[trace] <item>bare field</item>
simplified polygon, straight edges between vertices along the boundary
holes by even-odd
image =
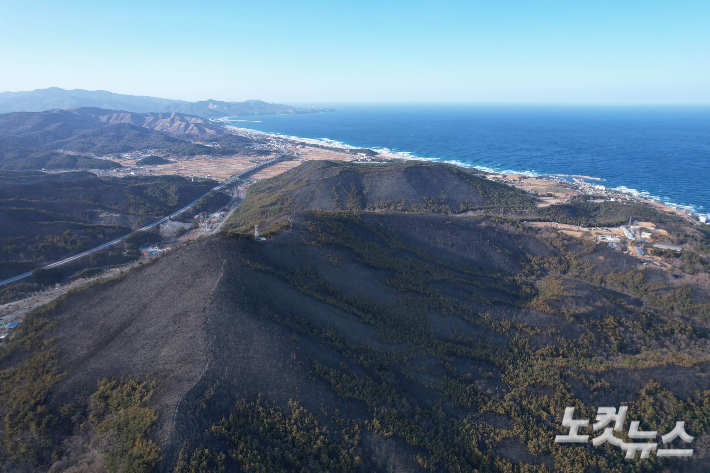
[[[176,175],[186,177],[209,177],[218,181],[223,181],[237,173],[254,165],[274,157],[276,153],[271,155],[258,157],[238,156],[221,157],[206,155],[201,155],[185,159],[180,159],[169,164],[153,166],[141,166],[136,163],[140,158],[123,157],[111,159],[123,165],[122,169],[101,173],[105,175],[121,177],[131,173],[151,175]],[[252,176],[253,181],[269,178],[296,167],[304,161],[313,160],[323,160],[356,161],[358,157],[342,152],[306,146],[308,147],[289,147],[288,151],[292,152],[297,155],[298,159],[280,162],[262,169]]]
[[[504,182],[515,186],[537,196],[541,200],[536,204],[540,207],[544,207],[556,204],[567,202],[572,198],[582,194],[578,190],[571,188],[561,187],[559,183],[545,179],[540,179],[523,175],[509,175],[501,174],[489,176],[494,180]]]
[[[341,152],[313,147],[297,147],[290,150],[297,154],[299,159],[295,159],[288,161],[283,161],[264,168],[260,170],[251,177],[256,181],[273,177],[296,167],[306,161],[315,160],[313,161],[328,160],[346,161],[348,162],[357,160],[357,157],[349,155],[345,152]]]
[[[120,158],[114,159],[126,168],[130,168],[130,171],[124,169],[113,171],[107,175],[124,175],[132,171],[141,174],[145,173],[149,175],[177,175],[185,177],[204,177],[208,176],[213,179],[219,181],[225,180],[233,175],[258,163],[269,159],[274,156],[250,157],[237,156],[227,157],[218,157],[202,155],[186,159],[182,159],[168,164],[153,166],[137,166],[136,161],[140,158]]]
[[[583,233],[579,231],[563,230],[560,232],[570,236],[578,238],[582,238],[583,237]]]
[[[560,231],[566,234],[580,238],[586,237],[590,239],[596,239],[601,236],[612,236],[624,239],[624,235],[621,229],[616,227],[603,228],[591,227],[583,227],[575,225],[561,224],[553,222],[527,222],[526,225],[538,228],[549,228]]]

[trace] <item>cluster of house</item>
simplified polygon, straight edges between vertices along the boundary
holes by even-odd
[[[620,227],[621,231],[628,241],[627,244],[629,253],[635,256],[646,256],[648,252],[648,247],[644,248],[644,245],[650,244],[654,234],[650,230],[655,230],[655,227],[645,228],[647,227],[627,225]],[[621,236],[613,235],[601,235],[596,239],[600,242],[606,243],[611,247],[617,249],[621,249]],[[682,247],[675,246],[664,244],[656,243],[651,247],[654,248],[679,252],[683,251]]]

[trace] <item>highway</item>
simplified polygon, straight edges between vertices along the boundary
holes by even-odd
[[[42,267],[42,269],[49,269],[60,266],[93,253],[114,245],[120,242],[133,234],[150,229],[189,209],[195,205],[203,198],[207,196],[210,192],[220,190],[229,185],[244,175],[259,168],[272,164],[279,158],[283,156],[283,152],[275,157],[239,172],[212,189],[208,192],[191,203],[163,218],[130,233],[119,238],[78,254],[50,264]],[[2,281],[0,281],[0,286],[2,286],[18,281],[31,276],[34,272],[28,272]]]

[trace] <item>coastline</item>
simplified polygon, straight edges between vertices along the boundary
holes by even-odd
[[[590,195],[604,195],[610,198],[645,203],[661,210],[685,217],[696,223],[706,223],[710,226],[710,213],[702,213],[697,211],[695,206],[691,204],[682,204],[666,201],[645,191],[641,191],[623,186],[609,188],[601,184],[592,184],[586,181],[602,182],[605,178],[592,176],[552,173],[548,174],[538,173],[534,171],[496,170],[483,166],[474,165],[456,160],[418,157],[408,152],[394,152],[386,148],[370,147],[377,155],[388,160],[439,162],[451,164],[466,168],[478,169],[490,175],[495,180],[502,180],[527,190],[519,182],[506,178],[510,176],[523,176],[528,179],[539,179],[562,183],[575,187],[580,193]],[[231,121],[243,121],[222,119],[217,121],[225,128],[239,134],[251,137],[267,137],[297,143],[308,146],[323,147],[339,150],[347,154],[351,150],[364,149],[334,140],[324,139],[306,138],[256,130],[230,125]],[[692,216],[697,217],[700,221],[696,222]]]

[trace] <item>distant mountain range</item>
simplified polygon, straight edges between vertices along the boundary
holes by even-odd
[[[201,154],[259,154],[260,152],[245,147],[253,143],[249,139],[227,133],[221,126],[201,117],[175,113],[135,113],[94,108],[76,108],[68,110],[55,109],[41,112],[16,112],[0,115],[0,170],[22,170],[84,168],[103,168],[117,165],[107,161],[92,159],[91,155],[102,155],[145,150],[163,150],[174,154],[191,156]],[[192,141],[206,139],[219,143],[219,147],[208,147]],[[67,152],[81,154],[77,157],[66,156]]]
[[[36,112],[55,109],[67,109],[79,107],[90,107],[140,113],[150,112],[167,113],[181,113],[208,118],[221,118],[231,116],[298,114],[328,112],[335,110],[327,108],[300,108],[279,104],[273,104],[257,100],[249,100],[242,102],[229,102],[210,100],[191,102],[143,96],[137,96],[118,94],[106,91],[91,91],[78,89],[68,90],[55,87],[19,92],[0,92],[0,113],[21,112]]]

